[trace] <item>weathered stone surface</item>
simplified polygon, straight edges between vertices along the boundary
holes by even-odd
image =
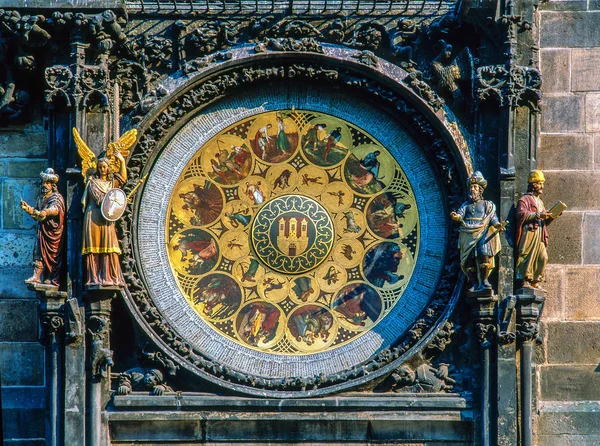
[[[30,229],[35,227],[35,221],[22,210],[20,206],[20,200],[23,199],[31,205],[35,205],[36,200],[39,188],[39,184],[37,180],[28,180],[20,179],[18,180],[4,180],[2,190],[2,225],[3,229]]]
[[[600,320],[600,313],[598,310],[600,307],[600,294],[598,291],[600,288],[600,267],[567,267],[566,294],[566,316],[567,320]],[[600,325],[596,329],[600,331]]]
[[[566,12],[559,14],[550,12],[546,13],[541,13],[541,46],[544,48],[552,47],[553,48],[575,48],[596,47],[600,46],[600,28],[598,24],[600,20],[600,12],[594,11],[592,12]]]
[[[584,95],[571,95],[569,96],[546,96],[542,104],[542,124],[541,128],[543,132],[553,133],[572,132],[579,132],[583,130],[585,121],[584,106]]]
[[[13,178],[36,178],[36,182],[39,175],[39,173],[48,167],[47,161],[43,160],[25,160],[23,161],[11,160],[7,162],[8,168],[8,172],[7,176]]]
[[[594,134],[594,163],[592,167],[597,170],[600,170],[600,134]]]
[[[539,427],[540,431],[547,435],[569,435],[598,435],[600,432],[600,412],[596,411],[570,411],[568,412],[542,412],[539,418]]]
[[[564,310],[565,274],[565,267],[561,265],[555,265],[549,264],[546,269],[546,280],[543,285],[544,289],[547,291],[542,316],[544,320],[564,320]]]
[[[46,156],[47,148],[47,134],[42,125],[28,125],[20,132],[12,132],[0,133],[0,158],[12,157],[41,158]]]
[[[594,139],[593,135],[579,134],[546,134],[541,136],[541,142],[538,154],[538,166],[540,169],[559,170],[583,170],[590,169],[592,165],[594,146]]]
[[[40,438],[44,438],[45,432],[44,422],[45,412],[43,409],[11,409],[7,410],[3,410],[3,417],[4,437],[6,440],[15,439],[28,439],[27,441],[31,441],[30,439]],[[12,446],[15,442],[11,441],[7,443]],[[31,442],[26,444],[36,444]]]
[[[0,177],[5,177],[7,174],[7,162],[3,160],[0,160]]]
[[[549,236],[550,238],[548,252],[549,262],[553,263],[568,264],[580,264],[582,259],[582,227],[583,213],[579,212],[564,212],[562,216],[551,223],[548,227]],[[545,203],[548,209],[554,202]]]
[[[3,409],[46,409],[46,392],[44,387],[2,387],[2,405]]]
[[[540,367],[541,380],[541,399],[551,401],[573,401],[600,400],[600,374],[595,371],[596,366],[578,366],[549,365]]]
[[[0,300],[0,342],[13,341],[36,341],[38,337],[38,303],[34,300],[12,300]]]
[[[9,280],[13,279],[7,275],[7,271],[3,271],[5,267],[28,266],[32,264],[32,255],[34,244],[35,236],[32,232],[24,233],[0,232],[0,246],[3,246],[0,250],[0,277]]]
[[[542,342],[536,345],[534,349],[535,360],[535,364],[540,365],[547,363],[547,332],[546,323],[542,320],[539,324],[539,336],[541,336]],[[539,379],[535,373],[533,379]]]
[[[0,343],[0,357],[3,359],[0,362],[0,369],[2,382],[2,386],[41,386],[44,382],[44,347],[37,342],[33,343]]]
[[[570,72],[570,50],[566,49],[543,49],[541,52],[541,69],[543,78],[542,89],[543,93],[566,93],[570,91],[569,76],[564,74]],[[554,4],[565,3],[573,3],[571,2],[554,2]]]
[[[595,91],[600,90],[600,79],[597,73],[597,68],[600,63],[600,50],[596,49],[574,49],[571,53],[572,66],[571,75],[571,91]],[[565,72],[561,72],[556,75],[568,78]]]
[[[586,113],[586,131],[591,133],[592,132],[600,132],[600,94],[596,93],[588,93],[586,96]]]
[[[600,175],[600,171],[565,171],[559,172],[555,171],[545,173],[546,181],[543,199],[548,209],[555,203],[560,200],[566,203],[569,211],[581,211],[600,210]],[[550,243],[554,243],[551,238]]]
[[[541,435],[537,437],[538,439],[538,446],[596,446],[600,444],[600,436],[594,435]]]
[[[550,0],[544,7],[545,10],[554,11],[579,11],[587,9],[587,2],[580,0],[564,0],[558,1],[554,0]]]
[[[34,291],[28,290],[24,281],[32,275],[33,269],[31,265],[31,256],[29,259],[29,265],[25,266],[4,267],[0,268],[0,299],[24,299],[22,298],[36,299],[37,297]]]
[[[600,213],[585,213],[583,220],[583,238],[582,242],[583,246],[583,264],[600,264]]]
[[[600,325],[596,323],[574,322],[547,322],[548,334],[547,342],[548,348],[548,362],[551,364],[584,364],[597,365],[600,359]]]

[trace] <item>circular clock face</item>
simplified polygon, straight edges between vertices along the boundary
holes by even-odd
[[[166,212],[166,237],[168,260],[172,275],[188,306],[218,335],[245,348],[273,355],[306,355],[330,351],[356,341],[370,332],[394,310],[406,289],[418,261],[421,231],[417,202],[411,183],[390,151],[363,129],[345,120],[326,113],[300,109],[282,109],[246,117],[223,129],[202,144],[181,172],[171,192]]]

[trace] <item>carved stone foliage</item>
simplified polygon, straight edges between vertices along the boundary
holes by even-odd
[[[50,103],[59,98],[63,99],[68,106],[73,106],[79,104],[86,107],[92,103],[100,103],[106,106],[109,101],[108,97],[110,93],[109,88],[109,84],[108,69],[102,66],[90,66],[78,67],[74,65],[65,66],[63,65],[57,65],[46,68],[45,73],[45,78],[48,88],[46,91],[46,101]]]
[[[291,19],[285,16],[270,15],[250,18],[236,17],[209,20],[186,17],[176,21],[158,31],[149,31],[137,34],[137,28],[146,29],[137,22],[132,22],[128,41],[122,45],[124,58],[143,67],[145,83],[141,81],[137,73],[135,82],[122,82],[125,78],[117,76],[123,90],[128,89],[134,91],[133,96],[143,97],[157,87],[156,81],[179,69],[187,74],[205,66],[213,61],[212,57],[235,47],[252,44],[256,52],[296,52],[323,53],[322,43],[330,43],[361,50],[358,60],[366,65],[375,66],[380,56],[410,71],[420,70],[419,74],[409,80],[410,85],[437,111],[445,102],[432,90],[432,86],[450,99],[453,107],[461,107],[472,94],[473,59],[468,48],[458,44],[453,52],[452,40],[462,25],[455,12],[438,17],[432,16],[381,22],[372,18],[353,16],[324,21],[318,18]],[[128,101],[123,101],[123,113],[131,112],[133,108]]]
[[[445,101],[437,95],[430,85],[423,81],[423,75],[420,71],[416,71],[409,74],[405,80],[405,81],[421,98],[425,100],[430,107],[435,111],[437,111],[445,105]]]
[[[477,81],[477,97],[482,102],[492,98],[496,100],[500,106],[508,106],[512,108],[523,105],[528,106],[537,112],[538,108],[538,103],[541,98],[541,72],[535,68],[511,65],[480,66],[477,70],[476,83]]]
[[[517,330],[517,334],[519,338],[523,341],[532,341],[537,340],[539,332],[539,327],[537,322],[531,322],[524,321],[518,325]]]
[[[255,52],[264,52],[268,49],[275,51],[312,52],[317,53],[323,53],[323,49],[319,42],[313,38],[303,38],[298,40],[289,37],[280,39],[268,38],[266,39],[255,46]]]
[[[96,65],[106,58],[113,48],[125,42],[127,38],[121,26],[125,23],[114,12],[109,10],[93,15],[70,12],[54,12],[47,16],[41,15],[22,15],[17,11],[8,11],[0,10],[0,60],[4,68],[0,76],[0,125],[18,124],[28,120],[28,115],[30,98],[38,94],[39,85],[39,74],[50,54],[55,59],[63,59],[71,53],[69,38],[90,46],[80,64],[89,63]],[[68,64],[46,72],[46,78],[51,90],[66,91],[70,86],[85,87],[89,90],[101,90],[108,77],[95,67],[74,76],[66,71],[71,70]]]
[[[451,321],[446,321],[432,340],[425,348],[423,352],[425,356],[431,356],[442,353],[446,348],[452,342],[452,338],[456,330],[455,326]]]
[[[496,327],[494,324],[480,323],[476,323],[474,328],[475,332],[475,336],[481,347],[485,348],[489,348],[493,344],[495,337],[496,331]]]
[[[96,379],[106,378],[107,374],[107,367],[114,366],[113,357],[113,351],[106,347],[106,343],[108,339],[109,327],[109,321],[107,317],[103,316],[91,315],[87,321],[87,333],[90,337],[91,343],[91,356],[90,354],[92,376]]]
[[[297,62],[284,65],[270,59],[265,61],[257,62],[251,67],[232,67],[209,79],[198,83],[164,107],[158,115],[141,130],[141,137],[130,158],[128,166],[131,180],[125,187],[128,192],[139,178],[146,173],[148,158],[155,156],[172,127],[188,113],[196,112],[211,101],[252,85],[293,80],[324,83],[346,89],[349,94],[368,96],[381,107],[389,109],[414,132],[414,136],[423,148],[440,178],[451,206],[458,206],[462,194],[461,181],[449,149],[427,119],[403,100],[397,93],[375,81],[336,65]],[[184,360],[201,376],[217,381],[226,380],[233,385],[262,389],[274,395],[273,391],[301,392],[329,387],[350,381],[358,383],[367,381],[372,374],[398,359],[423,338],[437,323],[453,294],[458,275],[458,259],[454,252],[450,255],[442,278],[426,309],[413,327],[390,348],[386,349],[366,363],[329,376],[317,376],[306,378],[267,378],[248,375],[220,365],[193,348],[171,327],[155,306],[143,282],[136,261],[137,256],[132,231],[132,222],[136,220],[135,211],[128,210],[118,226],[123,253],[121,260],[131,299],[137,307],[148,328],[154,331],[171,350],[165,351],[176,361]],[[448,243],[457,243],[453,237]]]

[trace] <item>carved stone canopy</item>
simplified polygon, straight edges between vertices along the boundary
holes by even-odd
[[[460,291],[453,236],[446,220],[446,208],[461,200],[463,179],[471,164],[463,161],[465,140],[451,136],[454,128],[446,116],[441,120],[400,82],[407,74],[380,64],[367,72],[347,54],[310,61],[255,57],[252,66],[229,62],[220,67],[208,67],[165,99],[141,124],[141,139],[128,162],[134,177],[149,174],[144,190],[123,222],[127,243],[122,265],[128,282],[126,301],[138,321],[170,358],[198,376],[242,392],[280,397],[320,395],[356,386],[392,370],[434,336],[452,308]],[[316,266],[302,271],[308,285],[313,280],[321,292],[308,293],[304,302],[298,274],[271,269],[252,243],[250,220],[274,198],[293,194],[318,201],[333,221],[334,251],[323,260],[341,271],[340,284],[326,285],[328,271]],[[383,269],[380,280],[368,271],[375,256],[395,256],[398,262]],[[365,255],[356,265],[343,265],[342,241]],[[344,234],[344,212],[355,212],[364,229]],[[253,288],[241,280],[254,259],[262,277]],[[271,231],[273,246],[291,257],[301,254],[289,249],[289,240],[276,239],[276,223]],[[214,214],[192,206],[203,193],[211,194]],[[289,167],[295,185],[275,186],[275,180]],[[384,230],[380,220],[407,230],[406,234]],[[375,70],[383,71],[388,81],[376,81]],[[365,185],[374,176],[377,187],[368,190]],[[290,233],[289,221],[282,221],[286,238]],[[341,204],[343,191],[353,203]],[[409,206],[394,213],[395,203]],[[349,173],[352,158],[357,171]],[[372,204],[388,196],[390,202]],[[322,159],[326,150],[333,160]],[[236,270],[247,259],[246,269]],[[289,214],[300,223],[303,217]]]

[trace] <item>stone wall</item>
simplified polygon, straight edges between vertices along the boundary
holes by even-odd
[[[18,128],[13,127],[10,131],[0,129],[0,216],[0,327],[0,366],[3,412],[2,416],[5,445],[42,445],[45,437],[44,418],[45,407],[44,386],[45,382],[44,369],[45,360],[44,349],[38,342],[38,303],[35,293],[27,290],[23,280],[32,274],[31,258],[35,233],[35,222],[20,209],[19,204],[21,197],[31,204],[35,203],[38,187],[38,175],[46,166],[47,136],[40,118],[32,124]]]
[[[560,199],[570,207],[550,228],[550,245],[546,287],[548,293],[544,316],[544,338],[538,362],[538,393],[540,414],[537,423],[537,445],[600,445],[600,161],[600,20],[599,1],[569,1],[551,1],[543,5],[540,20],[541,43],[540,54],[544,96],[543,100],[539,165],[546,173],[545,204],[550,206]]]

